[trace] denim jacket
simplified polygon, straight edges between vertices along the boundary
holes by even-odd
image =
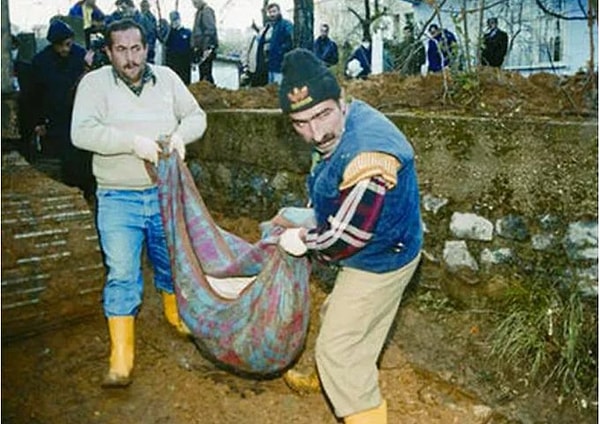
[[[318,225],[322,226],[329,215],[334,215],[340,204],[340,188],[345,168],[359,154],[365,152],[382,152],[396,157],[401,164],[397,177],[397,185],[386,192],[383,208],[373,232],[373,236],[366,246],[355,254],[340,261],[339,265],[379,273],[392,271],[400,268],[414,259],[421,249],[423,239],[420,209],[418,184],[414,161],[414,152],[412,147],[397,127],[382,114],[362,101],[355,100],[351,103],[347,114],[344,132],[336,149],[330,157],[319,162],[313,169],[308,179],[309,194],[315,212]]]

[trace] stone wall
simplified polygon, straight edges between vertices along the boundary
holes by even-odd
[[[549,263],[558,268],[558,277],[582,284],[582,288],[592,294],[597,292],[597,213],[598,207],[597,122],[477,118],[436,115],[398,114],[388,115],[403,131],[414,146],[422,196],[423,219],[426,230],[424,253],[426,263],[437,268],[428,274],[449,292],[460,292],[461,299],[470,303],[493,293],[508,282],[497,279],[499,274],[536,273],[547,269]],[[286,119],[278,111],[210,111],[208,129],[205,138],[189,147],[189,165],[208,208],[230,215],[244,215],[260,220],[269,219],[282,206],[302,206],[305,202],[304,178],[310,167],[310,151],[308,145],[296,137]]]

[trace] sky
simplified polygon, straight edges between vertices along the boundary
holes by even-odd
[[[57,14],[66,15],[70,7],[77,0],[9,0],[9,12],[11,23],[18,26],[20,31],[30,31],[35,25],[45,25],[49,18]],[[237,28],[243,30],[250,26],[253,19],[260,24],[261,20],[261,14],[262,0],[207,0],[208,4],[215,10],[218,28]],[[182,17],[183,24],[188,28],[192,26],[195,10],[191,0],[179,0],[179,11]],[[166,18],[169,12],[174,9],[177,0],[159,0],[162,16]],[[115,10],[114,0],[97,0],[96,4],[105,13],[110,13]],[[293,0],[283,0],[279,1],[285,16],[291,20],[291,13],[285,13],[293,6]],[[154,14],[157,15],[156,0],[150,0],[151,7]],[[140,0],[134,0],[135,5],[139,6]]]

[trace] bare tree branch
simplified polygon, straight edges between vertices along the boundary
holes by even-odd
[[[363,20],[364,20],[362,16],[356,11],[351,7],[347,7],[348,11],[352,13],[361,23],[362,25]]]
[[[583,3],[582,0],[578,0],[578,5],[581,11],[584,16],[587,16],[587,12]]]
[[[549,9],[543,2],[542,0],[535,0],[537,6],[545,13],[553,17],[564,20],[587,20],[588,18],[587,13],[584,13],[584,16],[566,16],[564,15]]]

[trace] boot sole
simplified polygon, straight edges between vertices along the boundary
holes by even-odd
[[[114,388],[125,388],[129,386],[132,382],[132,378],[129,376],[123,377],[107,376],[101,384],[101,387],[109,389]]]

